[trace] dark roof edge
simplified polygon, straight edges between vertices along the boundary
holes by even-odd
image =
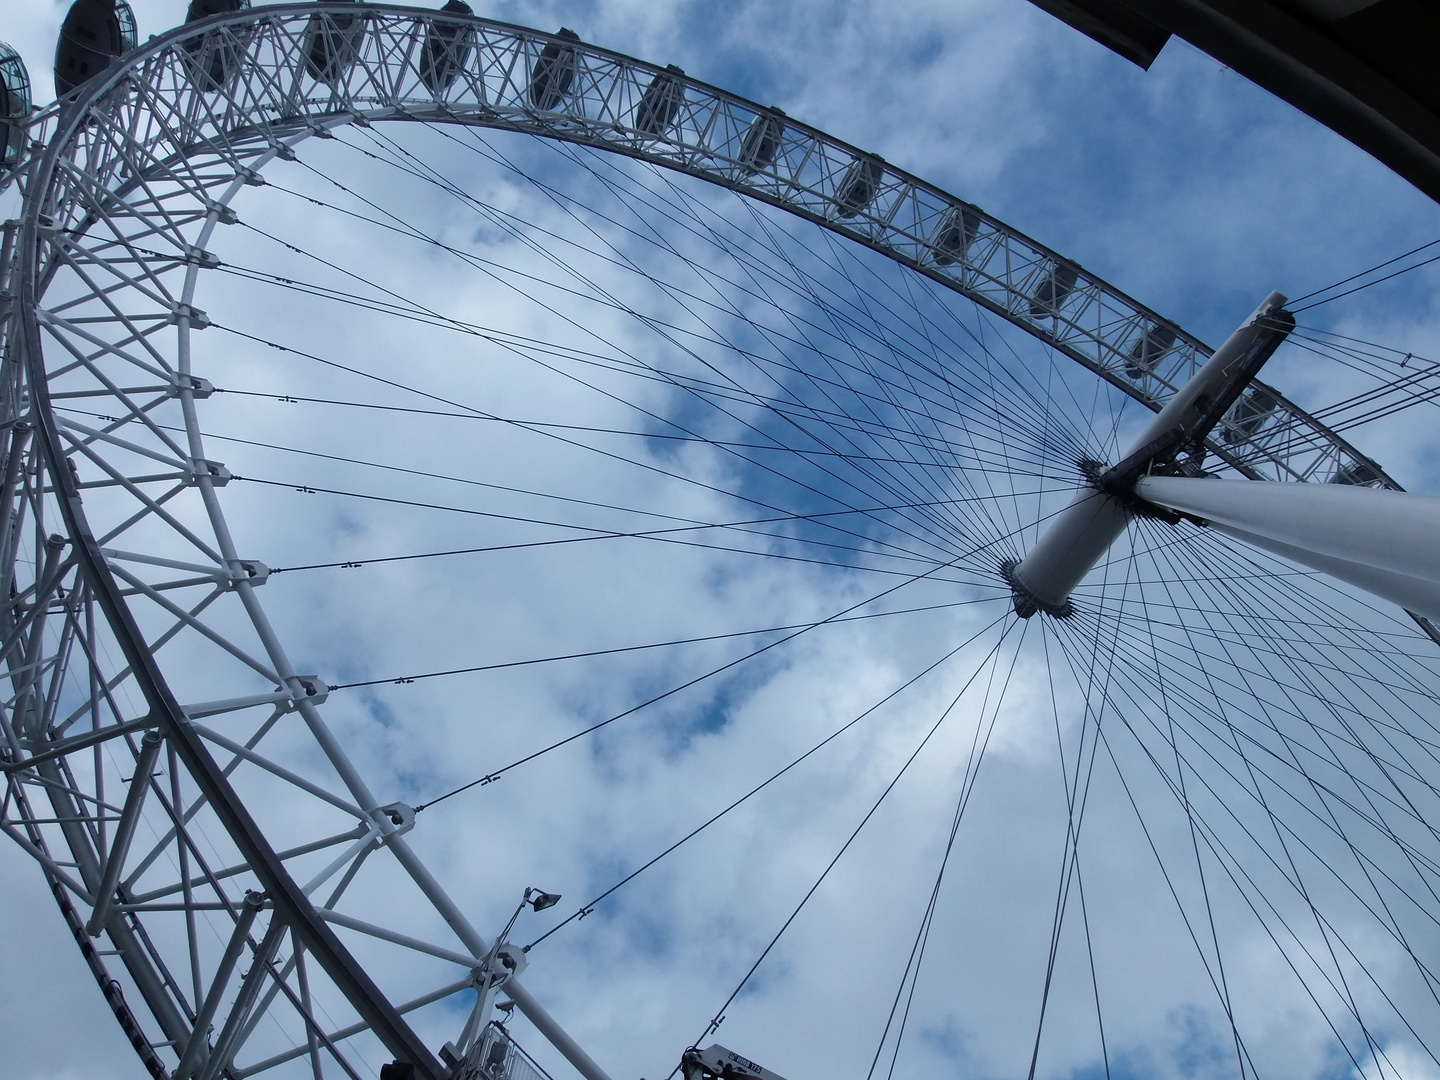
[[[1120,0],[1030,0],[1033,4],[1144,69],[1148,69],[1170,37],[1170,32]]]
[[[1319,27],[1267,0],[1031,0],[1035,4],[1133,60],[1129,53],[1111,43],[1109,37],[1123,37],[1127,14],[1179,36],[1359,146],[1436,201],[1440,203],[1440,116]],[[1104,23],[1116,9],[1124,9],[1107,34],[1091,33],[1084,22]]]

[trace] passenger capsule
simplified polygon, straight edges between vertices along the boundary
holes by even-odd
[[[536,109],[551,111],[559,107],[570,92],[577,69],[577,55],[574,46],[557,41],[550,41],[542,48],[532,70],[529,88],[529,100]],[[556,36],[566,42],[581,42],[579,36],[567,28],[561,27]]]
[[[185,21],[187,25],[209,17],[224,14],[231,14],[250,8],[250,0],[191,0],[187,12]]]
[[[1172,328],[1159,324],[1151,324],[1131,347],[1126,358],[1125,367],[1126,374],[1132,379],[1138,379],[1152,372],[1161,357],[1174,345],[1176,334]]]
[[[1078,278],[1078,272],[1075,268],[1061,264],[1052,263],[1037,287],[1030,301],[1030,313],[1032,318],[1041,318],[1055,314],[1073,290]]]
[[[203,19],[207,19],[214,14],[234,14],[247,9],[251,4],[251,0],[190,0],[190,5],[184,14],[187,27],[191,23],[196,23]]]
[[[853,218],[865,210],[876,197],[884,174],[884,166],[880,158],[862,157],[854,160],[847,170],[837,190],[834,201],[838,215],[843,218]]]
[[[1240,399],[1232,409],[1221,436],[1228,445],[1242,442],[1253,436],[1269,417],[1277,410],[1278,399],[1272,391],[1261,385],[1254,385]]]
[[[212,31],[184,40],[182,44],[192,79],[207,89],[218,89],[225,84],[238,65],[240,48],[233,36]],[[250,8],[250,0],[190,0],[185,21],[187,25],[216,15],[233,13]]]
[[[18,53],[7,44],[0,42],[0,176],[12,169],[18,162],[25,146],[27,121],[32,111],[31,88],[27,69]]]
[[[780,109],[770,109],[757,115],[745,133],[738,159],[748,174],[752,174],[770,167],[777,156],[785,130],[785,115]]]
[[[62,25],[56,51],[54,76],[57,95],[64,96],[107,69],[114,60],[136,46],[138,35],[134,14],[126,0],[75,0]]]
[[[358,59],[365,31],[364,15],[317,14],[311,16],[306,26],[305,37],[306,71],[315,79],[333,86],[341,81]]]
[[[423,46],[420,63],[420,77],[427,89],[438,98],[452,86],[466,67],[473,49],[475,33],[474,27],[463,23],[436,20],[430,24]],[[445,14],[468,17],[473,16],[473,11],[464,0],[449,0],[440,11]]]
[[[138,24],[132,8],[128,0],[115,0],[115,6],[116,14],[120,24],[123,47],[126,53],[138,47]]]
[[[952,207],[943,217],[932,245],[933,260],[938,266],[949,266],[965,258],[978,233],[981,219],[977,213],[965,207]]]
[[[1374,465],[1362,459],[1357,459],[1348,463],[1338,470],[1328,482],[1334,484],[1360,486],[1367,486],[1378,482],[1382,480],[1380,472]]]
[[[634,121],[636,130],[645,135],[656,137],[664,135],[672,125],[685,99],[684,70],[672,64],[667,66],[666,71],[655,75],[649,84],[636,108]]]

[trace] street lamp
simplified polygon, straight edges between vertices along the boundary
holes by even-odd
[[[562,896],[527,886],[517,908],[476,970],[474,979],[478,992],[477,1002],[464,1027],[457,1043],[447,1043],[441,1052],[442,1059],[454,1069],[483,1053],[485,1039],[480,1037],[488,1024],[498,990],[511,978],[519,974],[527,964],[526,950],[508,942],[509,934],[527,905],[537,912],[553,906],[559,902]]]

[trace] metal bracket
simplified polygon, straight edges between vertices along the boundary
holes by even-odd
[[[303,695],[298,695],[292,699],[288,711],[298,707],[299,702],[303,700],[313,705],[320,705],[327,699],[329,691],[329,684],[315,675],[296,675],[293,680],[303,691]]]
[[[237,212],[227,205],[210,202],[207,207],[210,214],[215,215],[218,224],[229,225],[238,223],[239,219]]]
[[[188,320],[191,329],[198,330],[208,328],[211,324],[207,314],[203,311],[188,304],[181,303],[176,305],[172,317],[172,322],[177,323],[183,318]]]
[[[177,376],[177,381],[172,385],[171,392],[172,396],[176,396],[183,390],[188,390],[196,400],[202,400],[210,397],[214,392],[214,385],[207,380],[193,375],[182,375]]]
[[[405,803],[397,802],[378,808],[372,812],[373,816],[386,818],[394,828],[390,832],[383,834],[382,839],[403,834],[413,829],[415,822],[415,809]]]
[[[270,571],[267,565],[256,560],[241,560],[240,565],[240,572],[232,571],[229,579],[228,588],[233,589],[239,584],[243,582],[255,587],[263,585],[267,582]]]
[[[194,484],[203,476],[209,478],[215,487],[225,487],[233,477],[229,470],[221,463],[205,459],[191,461],[188,482]]]
[[[215,269],[221,267],[221,260],[212,253],[200,248],[193,247],[187,252],[186,263],[197,265],[200,269]]]

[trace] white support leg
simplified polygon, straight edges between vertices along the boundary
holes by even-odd
[[[1440,619],[1440,498],[1388,490],[1332,484],[1298,484],[1156,476],[1141,478],[1135,493],[1148,502],[1202,519],[1218,531],[1336,577],[1430,619]]]

